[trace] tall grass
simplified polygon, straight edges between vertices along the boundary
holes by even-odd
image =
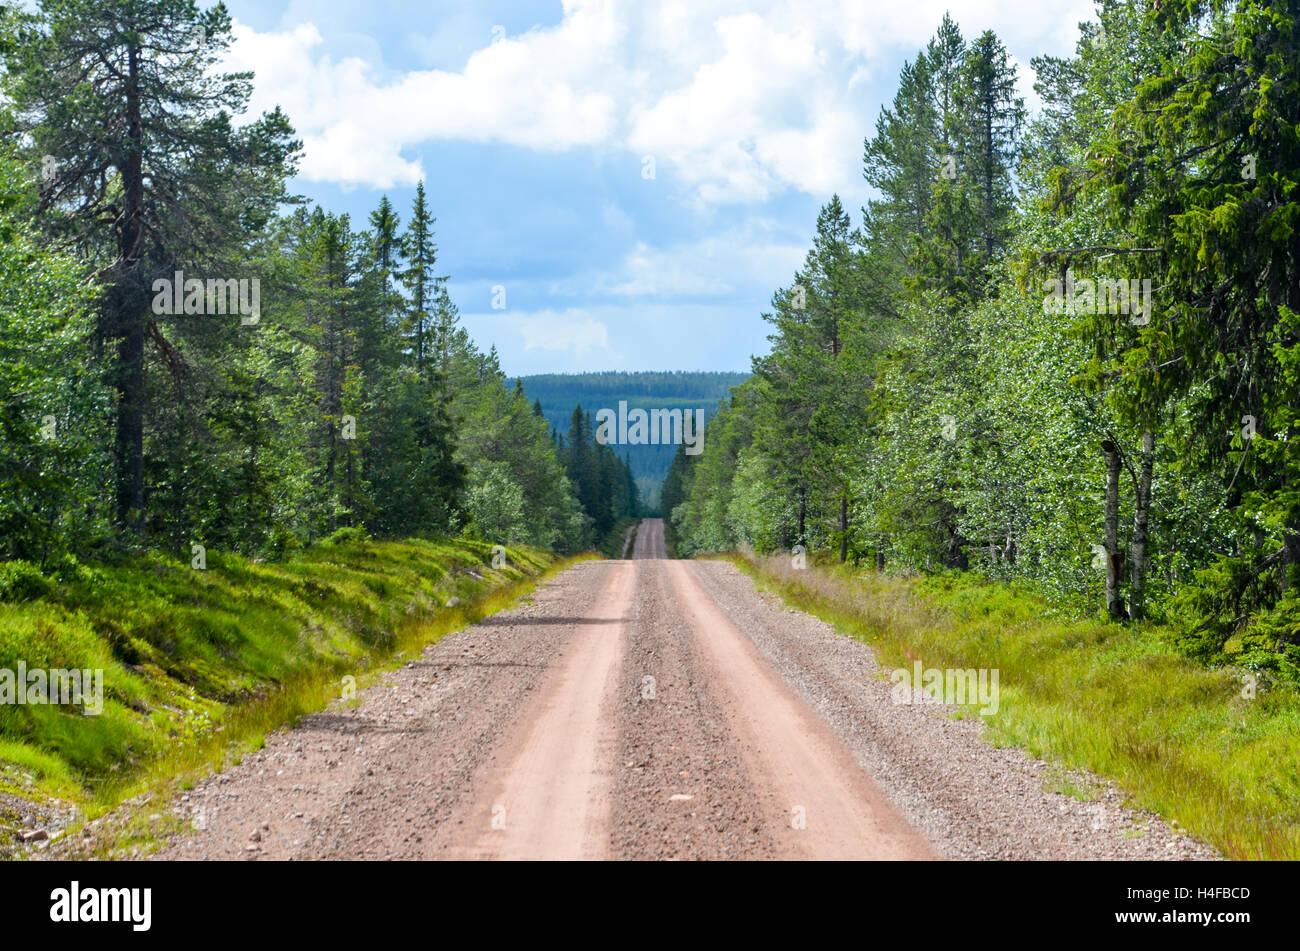
[[[1001,701],[997,714],[983,718],[990,742],[1024,748],[1037,757],[1113,778],[1137,806],[1153,810],[1236,859],[1300,859],[1300,696],[1292,686],[1259,682],[1251,699],[1241,670],[1204,668],[1178,652],[1156,626],[1114,624],[1065,616],[1038,597],[1010,585],[963,577],[905,578],[831,565],[794,570],[788,557],[739,554],[733,561],[762,585],[873,648],[883,665],[910,667],[918,659],[927,667],[998,668]]]

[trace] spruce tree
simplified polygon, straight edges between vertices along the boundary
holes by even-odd
[[[447,278],[436,276],[437,247],[434,240],[433,226],[435,222],[429,211],[424,182],[420,181],[412,207],[412,215],[401,245],[401,251],[407,265],[399,276],[408,296],[406,328],[416,367],[421,371],[425,369],[428,352],[426,335],[435,309],[440,301],[439,292]]]

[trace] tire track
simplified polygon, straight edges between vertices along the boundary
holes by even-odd
[[[711,686],[725,695],[726,721],[761,789],[784,800],[777,815],[769,808],[765,823],[783,857],[814,859],[931,859],[937,856],[927,841],[896,810],[827,725],[788,686],[696,580],[687,561],[668,562],[672,587],[700,646]]]
[[[521,717],[520,727],[473,784],[480,791],[468,816],[453,826],[445,851],[448,858],[505,859],[602,859],[607,853],[614,735],[612,728],[615,684],[624,651],[624,635],[636,574],[635,564],[621,561],[609,568],[603,590],[592,608],[592,616],[577,624],[561,659],[554,667]]]

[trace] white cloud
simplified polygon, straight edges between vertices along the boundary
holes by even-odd
[[[544,310],[521,316],[516,315],[511,318],[517,325],[523,340],[523,350],[561,351],[582,359],[599,353],[610,353],[609,334],[604,323],[594,320],[581,309],[568,309],[562,312]]]
[[[923,0],[894,4],[865,4],[857,0],[810,4],[797,0],[648,0],[640,5],[606,0],[564,0],[561,22],[483,45],[469,56],[462,71],[415,70],[382,80],[375,65],[351,56],[335,61],[321,50],[322,36],[310,22],[282,32],[262,33],[237,23],[230,66],[256,71],[255,109],[282,104],[305,142],[302,175],[309,180],[386,188],[416,181],[424,170],[403,153],[430,140],[498,142],[542,151],[586,147],[655,155],[659,184],[680,187],[706,203],[761,200],[789,188],[821,197],[836,189],[853,199],[860,188],[860,142],[876,116],[860,99],[862,84],[890,78],[897,56],[914,56],[949,7],[968,38],[991,27],[1021,56],[1070,50],[1078,21],[1092,16],[1089,0],[1049,0],[1015,5],[999,0]]]
[[[1033,85],[1036,79],[1036,75],[1031,65],[1013,56],[1009,58],[1017,74],[1018,87],[1024,98],[1025,107],[1030,118],[1043,109],[1043,99],[1033,90]]]
[[[638,240],[618,263],[611,267],[582,270],[562,279],[543,282],[531,290],[561,299],[653,299],[664,301],[686,298],[726,298],[752,295],[756,289],[766,294],[770,286],[791,280],[807,254],[805,239],[782,240],[773,221],[755,216],[722,230],[687,241],[658,246]],[[606,221],[614,214],[606,207]]]
[[[640,242],[614,273],[598,275],[589,279],[593,291],[617,296],[670,298],[681,297],[724,297],[789,279],[806,255],[806,248],[797,245],[772,243],[753,231],[747,229],[732,231],[665,248],[651,248]]]
[[[650,249],[644,242],[639,242],[624,264],[624,271],[607,284],[608,293],[621,296],[723,296],[735,290],[728,278],[731,274],[715,267],[708,267],[705,259],[686,257],[671,250]]]
[[[724,46],[718,59],[700,65],[688,83],[670,91],[636,115],[627,140],[634,150],[668,157],[677,172],[698,186],[703,199],[764,199],[777,184],[788,183],[807,191],[815,190],[803,166],[785,161],[792,148],[806,147],[810,167],[821,169],[828,160],[810,140],[806,122],[824,111],[826,90],[815,38],[804,31],[787,33],[775,28],[755,13],[719,18],[713,25]],[[843,130],[851,140],[860,134],[850,126]],[[855,149],[849,145],[849,162]]]
[[[606,141],[614,129],[615,100],[591,80],[603,57],[615,55],[618,25],[601,3],[569,14],[559,28],[495,42],[472,54],[463,72],[415,70],[388,84],[375,80],[371,65],[351,57],[337,63],[313,50],[323,42],[320,33],[309,23],[281,33],[260,33],[236,23],[229,67],[257,72],[252,111],[283,105],[304,140],[302,175],[309,180],[385,188],[417,181],[423,173],[418,163],[401,158],[402,148],[432,139],[496,141],[538,149],[563,149]]]

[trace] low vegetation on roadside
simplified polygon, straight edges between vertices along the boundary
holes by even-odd
[[[227,755],[259,742],[266,732],[351,693],[387,661],[507,606],[547,574],[568,564],[531,548],[502,549],[469,540],[370,542],[354,531],[281,563],[261,563],[234,556],[208,555],[205,571],[155,553],[115,565],[85,565],[66,557],[56,572],[19,571],[11,562],[0,582],[0,670],[102,670],[102,710],[91,716],[78,704],[0,704],[0,855],[12,854],[32,815],[62,814],[66,825],[105,810],[137,792],[176,777],[221,767]]]
[[[796,570],[789,556],[743,553],[733,557],[737,565],[793,606],[819,616],[842,632],[872,646],[883,666],[909,667],[918,659],[929,667],[998,668],[1001,699],[997,714],[986,718],[986,737],[995,744],[1018,746],[1047,761],[1091,770],[1116,782],[1138,807],[1150,809],[1204,839],[1232,859],[1295,859],[1300,857],[1300,776],[1295,739],[1300,733],[1300,693],[1289,683],[1272,681],[1266,673],[1227,667],[1210,669],[1183,655],[1168,630],[1155,625],[1117,625],[1076,616],[1015,585],[981,579],[973,575],[901,576],[825,563]]]
[[[615,559],[624,558],[630,558],[635,545],[635,539],[640,523],[639,519],[629,517],[619,521],[599,549],[600,553],[606,557]]]

